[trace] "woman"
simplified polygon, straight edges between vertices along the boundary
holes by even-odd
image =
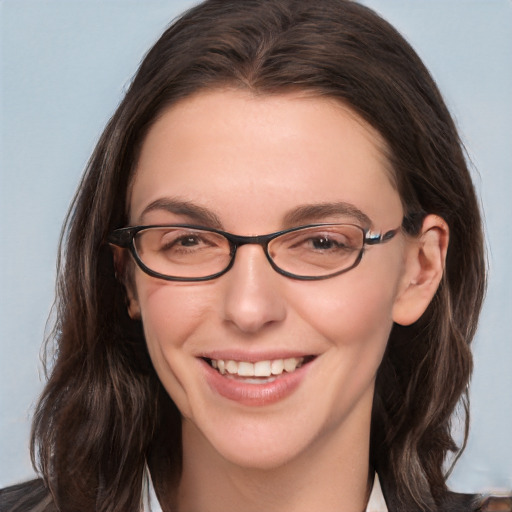
[[[34,418],[33,451],[43,479],[3,492],[7,510],[139,510],[145,476],[149,474],[162,510],[198,511],[233,510],[364,510],[380,484],[389,510],[477,510],[476,499],[447,492],[443,463],[448,452],[458,450],[450,434],[450,415],[466,392],[472,365],[469,345],[475,330],[485,283],[482,233],[477,202],[454,124],[432,79],[412,49],[393,28],[366,8],[345,0],[207,1],[184,15],[166,31],[144,60],[130,88],[99,141],[68,217],[65,261],[59,276],[59,313],[55,333],[59,354]]]

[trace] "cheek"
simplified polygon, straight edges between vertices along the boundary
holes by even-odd
[[[402,262],[395,257],[394,261],[376,261],[375,265],[362,265],[345,274],[329,280],[309,283],[311,287],[308,294],[293,294],[296,299],[301,316],[336,347],[356,352],[370,352],[380,359],[384,351],[393,322],[392,313],[403,268]]]
[[[203,285],[202,289],[189,284],[171,283],[150,279],[143,276],[137,284],[138,300],[140,308],[146,342],[153,365],[162,383],[184,416],[189,415],[189,399],[188,394],[191,389],[188,355],[192,351],[191,341],[193,333],[197,332],[209,317],[211,310],[209,303],[211,299],[209,289]]]
[[[356,386],[372,381],[384,354],[392,325],[391,312],[392,301],[371,290],[363,294],[338,294],[335,299],[313,302],[307,306],[309,324],[326,340],[330,347],[330,351],[336,356],[337,364],[331,369],[339,375],[347,377],[347,381]]]
[[[152,282],[138,286],[138,296],[144,328],[148,345],[157,343],[161,345],[176,346],[181,346],[195,329],[200,320],[204,318],[206,303],[204,295],[194,293],[191,286],[182,285],[178,283]]]
[[[393,323],[392,312],[399,274],[391,272],[381,274],[372,271],[358,272],[355,268],[352,272],[324,282],[312,283],[308,294],[295,294],[295,303],[302,320],[313,329],[313,335],[319,335],[327,345],[323,367],[323,371],[330,379],[317,390],[316,400],[323,403],[326,409],[331,411],[336,426],[350,413],[357,410],[365,417],[371,407],[375,377],[382,360]]]

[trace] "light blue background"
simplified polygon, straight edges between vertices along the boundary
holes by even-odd
[[[61,224],[81,173],[103,127],[117,105],[141,58],[171,19],[194,2],[162,0],[4,0],[0,2],[0,366],[0,487],[33,476],[27,449],[32,406],[41,388],[42,373],[38,356],[53,295],[56,250]],[[475,345],[476,366],[472,386],[472,429],[468,447],[451,478],[451,486],[460,491],[503,490],[512,489],[512,303],[511,296],[512,274],[512,3],[508,0],[369,0],[365,3],[375,8],[407,37],[434,74],[457,122],[475,168],[474,178],[484,206],[489,253],[490,279],[486,303]]]

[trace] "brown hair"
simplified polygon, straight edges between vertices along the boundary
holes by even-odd
[[[54,335],[56,350],[54,365],[34,418],[32,455],[61,510],[138,511],[145,465],[149,464],[157,489],[180,473],[180,415],[160,383],[148,357],[140,323],[128,318],[123,287],[115,278],[112,256],[105,240],[111,230],[126,225],[126,191],[136,163],[138,151],[151,124],[166,107],[202,89],[225,86],[249,89],[260,95],[302,90],[337,99],[349,105],[384,137],[407,219],[403,228],[416,234],[426,213],[443,216],[451,231],[445,276],[431,305],[419,321],[409,327],[394,326],[377,379],[371,438],[371,462],[379,472],[392,510],[431,510],[443,503],[447,492],[443,464],[448,451],[457,449],[450,433],[450,416],[466,392],[472,366],[469,344],[473,337],[484,291],[485,273],[482,232],[478,204],[456,129],[436,85],[416,54],[396,30],[369,9],[347,0],[208,0],[176,20],[147,54],[126,95],[98,142],[69,214],[62,241],[63,253],[58,280],[58,311]]]

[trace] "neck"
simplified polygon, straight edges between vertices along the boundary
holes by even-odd
[[[176,509],[180,512],[233,512],[243,510],[247,512],[309,512],[316,509],[325,512],[360,512],[365,510],[373,475],[369,475],[369,423],[367,428],[351,429],[347,427],[348,432],[332,432],[325,436],[293,459],[276,467],[266,468],[241,467],[223,458],[191,423],[184,421],[183,434],[184,466],[176,500]]]

